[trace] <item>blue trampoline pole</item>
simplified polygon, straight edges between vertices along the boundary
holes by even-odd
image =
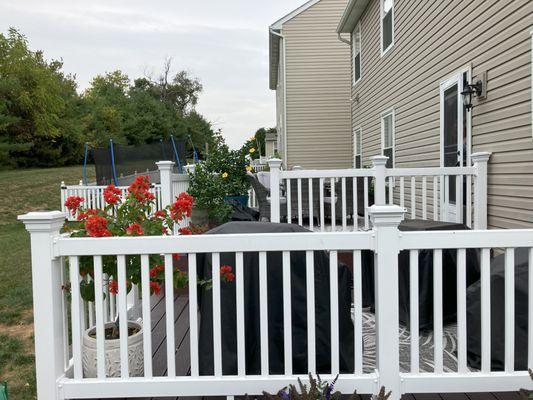
[[[118,186],[118,181],[116,172],[115,161],[115,157],[114,150],[113,141],[114,140],[110,139],[110,151],[112,167],[113,174],[113,178],[115,186]]]
[[[88,185],[87,174],[86,168],[87,169],[88,150],[88,143],[85,143],[85,152],[84,156],[83,173],[83,181],[84,185]]]
[[[181,164],[177,150],[175,142],[174,137],[173,135],[170,135],[171,142],[173,147],[174,154],[175,156],[178,168],[178,171],[180,174],[183,173]]]
[[[193,151],[193,159],[195,163],[199,163],[197,162],[199,161],[197,152],[191,137],[189,134],[189,140],[190,140]]]

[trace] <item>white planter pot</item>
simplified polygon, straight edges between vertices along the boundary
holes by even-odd
[[[138,327],[140,331],[128,338],[129,370],[129,376],[144,376],[143,339],[142,325],[133,321],[128,321],[128,327]],[[82,359],[84,378],[97,378],[97,348],[96,339],[88,335],[97,328],[91,327],[83,333],[83,352]],[[107,377],[121,377],[120,348],[120,339],[105,340],[105,369]],[[105,328],[113,326],[114,322],[105,323]]]

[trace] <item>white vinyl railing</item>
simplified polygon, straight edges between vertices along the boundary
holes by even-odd
[[[377,156],[372,158],[373,167],[368,169],[322,170],[281,170],[281,160],[274,159],[269,161],[271,185],[271,222],[285,221],[307,226],[312,230],[331,231],[355,231],[361,228],[368,230],[371,224],[368,211],[369,205],[398,205],[407,210],[407,217],[414,219],[432,219],[438,221],[458,222],[477,229],[487,229],[487,163],[491,153],[476,153],[471,156],[473,167],[403,168],[386,168],[387,157]]]
[[[156,210],[164,209],[169,202],[182,192],[187,192],[189,185],[189,176],[187,173],[183,174],[176,174],[171,172],[168,168],[167,162],[157,162],[161,179],[161,183],[152,185],[152,191],[156,198]],[[67,214],[68,221],[75,221],[78,217],[69,213],[65,205],[66,199],[71,196],[79,196],[85,199],[82,204],[82,208],[103,209],[106,205],[103,195],[103,191],[108,186],[84,185],[82,181],[78,185],[66,185],[62,181],[60,189],[60,197],[61,211]],[[248,193],[248,206],[254,208],[258,207],[257,199],[254,191],[251,188]],[[123,199],[127,194],[128,186],[120,186]],[[264,165],[256,165],[262,172]],[[189,222],[185,221],[181,225],[187,226]]]
[[[71,196],[78,196],[84,198],[84,200],[81,204],[81,208],[101,210],[107,205],[104,199],[103,192],[107,186],[85,185],[80,181],[80,185],[65,185],[62,181],[60,190],[61,202],[61,211],[67,214],[70,221],[75,221],[77,218],[77,214],[73,215],[69,213],[65,205],[66,199]],[[156,196],[156,211],[161,209],[161,184],[152,184],[150,191]],[[127,195],[127,186],[118,187],[122,193],[121,195],[124,199]]]
[[[514,368],[515,341],[514,248],[527,248],[529,252],[529,346],[519,350],[528,353],[528,368],[533,366],[533,230],[490,230],[423,232],[400,232],[398,228],[405,211],[397,206],[372,206],[369,211],[373,229],[366,232],[251,234],[122,238],[70,238],[59,235],[66,215],[59,212],[37,212],[20,216],[31,236],[37,386],[38,400],[122,397],[214,396],[261,395],[264,390],[272,393],[306,376],[297,376],[292,369],[292,329],[303,329],[294,325],[291,302],[292,253],[305,252],[306,319],[308,372],[316,373],[317,330],[327,330],[330,334],[331,372],[320,376],[330,381],[340,372],[339,355],[346,351],[339,340],[339,254],[348,252],[353,255],[353,308],[354,364],[350,373],[340,373],[335,389],[345,393],[375,394],[382,385],[393,392],[391,400],[399,400],[403,393],[426,393],[516,391],[520,387],[533,388],[528,372]],[[190,279],[188,325],[190,341],[190,374],[177,374],[174,340],[166,340],[167,373],[154,377],[153,369],[149,282],[149,255],[164,255],[166,338],[173,338],[175,320],[172,254],[179,253],[187,259]],[[418,252],[423,250],[433,252],[433,292],[434,371],[419,370],[418,302]],[[275,284],[283,288],[283,345],[284,373],[272,376],[269,371],[268,297],[269,252],[282,252],[283,279]],[[128,303],[126,292],[126,258],[130,256],[141,256],[142,287],[137,296],[143,320],[144,373],[134,377],[129,375],[128,350],[132,350],[127,339]],[[467,249],[481,249],[481,371],[474,370],[467,365],[467,324],[466,285]],[[503,248],[506,254],[505,319],[497,322],[505,327],[505,372],[491,371],[491,303],[503,300],[492,298],[490,252],[491,248]],[[443,373],[443,251],[457,252],[457,371]],[[261,371],[259,375],[246,375],[245,310],[244,281],[245,267],[243,255],[257,252],[259,312],[247,318],[255,318],[260,329]],[[362,254],[366,250],[374,253],[377,355],[373,372],[363,372],[362,309]],[[401,373],[399,363],[399,286],[398,253],[404,250],[411,252],[410,272],[411,326],[410,371]],[[206,349],[199,346],[198,318],[207,318],[197,303],[198,254],[209,257],[212,274],[212,341]],[[109,306],[112,300],[119,317],[121,378],[108,378],[105,369],[106,344],[103,338],[104,323],[112,319]],[[237,375],[225,375],[222,370],[222,313],[235,312]],[[221,253],[235,255],[235,310],[221,310]],[[83,306],[79,289],[79,257],[91,257],[94,263],[95,303],[91,308]],[[84,377],[82,334],[90,325],[97,327],[97,378]],[[102,263],[102,256],[117,258],[119,296],[104,297]],[[329,289],[329,310],[331,317],[325,322],[316,318],[315,295],[325,287]],[[321,282],[314,280],[316,251],[327,251],[329,262],[329,278]],[[199,374],[199,354],[213,352],[214,368],[211,374]],[[72,283],[71,300],[61,288],[68,281]]]
[[[173,162],[163,161],[156,164],[158,165],[161,183],[151,185],[151,191],[154,195],[156,199],[155,206],[155,211],[163,209],[173,201],[176,196],[183,192],[186,192],[189,186],[189,178],[188,174],[176,174],[172,173]],[[80,205],[84,208],[88,208],[100,210],[104,209],[106,205],[103,194],[104,191],[107,186],[90,185],[85,185],[80,181],[79,185],[66,185],[62,181],[60,191],[61,211],[67,214],[68,220],[73,221],[77,220],[77,215],[73,215],[69,213],[65,205],[66,199],[71,196],[76,196],[83,197],[85,201]],[[119,188],[122,192],[122,199],[128,195],[127,186],[120,186]]]

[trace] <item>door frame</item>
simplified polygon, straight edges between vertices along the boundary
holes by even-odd
[[[470,158],[472,145],[472,114],[471,110],[466,113],[466,119],[464,114],[463,99],[461,93],[464,89],[463,80],[463,75],[466,73],[467,81],[471,83],[472,75],[472,69],[470,64],[456,71],[440,82],[439,89],[440,121],[439,133],[440,141],[439,151],[440,161],[440,167],[444,167],[444,94],[446,90],[456,84],[458,85],[458,108],[457,112],[458,124],[458,136],[457,141],[459,154],[458,158],[461,166],[470,166],[471,162]],[[456,204],[449,204],[441,218],[447,221],[461,222],[463,220],[462,207],[457,207]],[[463,194],[463,185],[458,182],[456,184],[456,198],[462,205]],[[462,142],[463,142],[462,133],[465,127],[463,122],[466,122],[466,157],[463,153],[463,149]],[[441,191],[444,192],[444,182],[441,182]],[[465,159],[466,159],[466,165],[461,165]],[[445,204],[443,199],[440,204]]]

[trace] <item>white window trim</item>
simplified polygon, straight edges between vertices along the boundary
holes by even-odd
[[[380,51],[381,57],[385,56],[394,46],[395,42],[395,1],[393,0],[392,5],[392,19],[391,17],[392,25],[392,40],[390,45],[385,49],[383,49],[383,16],[384,18],[383,6],[384,0],[380,0],[380,18],[379,22],[380,28]]]
[[[392,148],[393,159],[392,162],[392,168],[395,168],[396,161],[395,148],[395,111],[393,107],[381,113],[380,117],[381,125],[381,154],[383,157],[385,148],[384,146],[385,142],[384,122],[384,118],[392,114],[392,146],[386,148]]]
[[[361,25],[360,20],[352,33],[352,40],[351,38],[352,46],[352,86],[355,86],[362,78],[362,38]],[[355,57],[356,55],[354,51],[354,34],[357,30],[359,34],[359,79],[355,80]]]
[[[359,156],[361,159],[361,168],[363,168],[363,158],[362,133],[362,128],[358,126],[353,129],[353,140],[352,155],[353,153],[352,162],[353,168],[357,168],[356,163],[356,156]],[[360,131],[361,143],[357,143],[357,132]],[[357,150],[360,152],[356,153],[356,151]]]

